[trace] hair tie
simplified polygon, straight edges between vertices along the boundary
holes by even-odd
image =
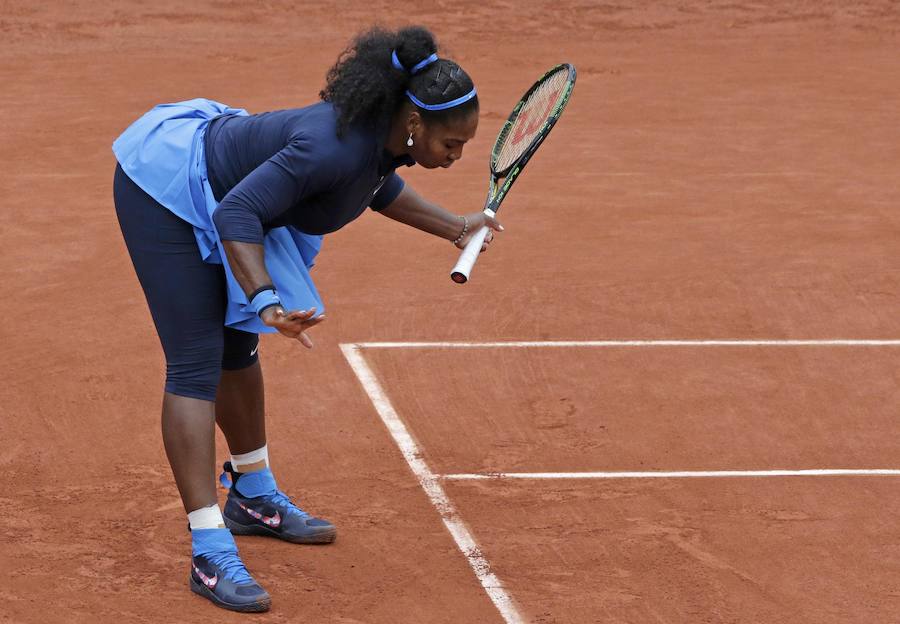
[[[415,65],[411,69],[409,74],[414,75],[439,59],[436,53],[433,53]]]
[[[415,65],[409,70],[406,69],[400,61],[395,50],[393,50],[391,56],[393,67],[401,71],[407,72],[411,75],[415,75],[423,69],[438,60],[437,54],[433,53]]]
[[[405,67],[401,63],[397,55],[396,50],[393,50],[391,56],[392,60],[392,64],[394,68],[404,72],[406,71]]]

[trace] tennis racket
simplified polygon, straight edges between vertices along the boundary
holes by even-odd
[[[547,72],[525,93],[515,107],[499,133],[491,154],[490,163],[490,184],[484,212],[493,218],[513,184],[533,155],[557,122],[569,99],[576,80],[575,66],[566,63],[558,65]],[[489,230],[485,225],[468,241],[451,273],[453,281],[461,284],[467,282]]]

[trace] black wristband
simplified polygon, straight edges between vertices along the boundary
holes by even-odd
[[[252,301],[256,295],[264,291],[268,290],[272,290],[273,292],[277,292],[275,286],[272,284],[266,284],[261,286],[255,290],[247,296],[248,301]]]
[[[262,313],[266,310],[272,307],[279,306],[283,307],[281,303],[279,302],[274,302],[263,307],[257,312],[257,316],[262,317]]]

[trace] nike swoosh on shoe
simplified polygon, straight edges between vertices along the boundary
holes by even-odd
[[[192,564],[194,571],[206,586],[210,589],[214,589],[218,581],[218,575],[216,575],[211,578],[202,573],[197,567],[196,565]]]
[[[277,510],[273,516],[266,516],[246,506],[238,501],[238,504],[247,514],[256,519],[271,527],[276,528],[281,525],[281,515]]]

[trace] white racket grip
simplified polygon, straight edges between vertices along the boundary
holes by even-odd
[[[456,264],[451,272],[451,279],[455,282],[461,284],[466,283],[477,259],[480,253],[482,246],[490,228],[484,225],[478,232],[474,234],[462,251]],[[489,209],[484,212],[489,216],[493,217],[495,212]]]

